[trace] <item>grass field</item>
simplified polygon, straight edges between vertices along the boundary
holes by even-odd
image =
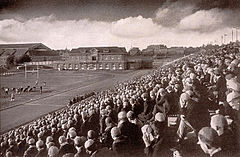
[[[119,82],[125,81],[140,75],[144,75],[150,71],[148,68],[148,70],[126,71],[67,71],[45,70],[41,70],[40,75],[39,85],[42,85],[45,80],[47,85],[43,88],[43,92],[41,95],[38,88],[35,92],[24,93],[17,95],[15,101],[10,102],[10,97],[3,97],[0,99],[1,103],[0,116],[0,134],[1,134],[14,128],[27,123],[51,112],[57,110],[66,106],[70,99],[74,96],[95,91],[102,91],[107,89],[113,87],[113,85]],[[34,75],[30,74],[28,78],[25,80],[23,71],[16,74],[9,76],[1,76],[1,87],[5,86],[10,88],[23,86],[23,87],[35,85],[36,78],[36,74]]]
[[[8,108],[17,104],[26,102],[30,100],[56,93],[65,91],[70,90],[88,83],[89,82],[95,82],[113,77],[117,74],[121,74],[131,73],[131,71],[123,71],[119,72],[109,71],[66,71],[46,70],[40,70],[38,85],[36,83],[37,78],[36,73],[28,73],[26,80],[23,71],[13,73],[15,75],[4,76],[0,76],[1,83],[1,87],[7,87],[11,89],[14,88],[19,88],[21,87],[26,88],[27,86],[36,87],[36,90],[31,92],[24,92],[20,94],[15,94],[15,101],[11,102],[10,99],[10,94],[6,95],[2,90],[1,94],[0,105],[1,103],[0,109]],[[43,91],[40,95],[40,86],[43,86]],[[47,84],[44,86],[44,82]]]

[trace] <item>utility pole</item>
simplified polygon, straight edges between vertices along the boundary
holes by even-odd
[[[224,34],[224,45],[226,41],[227,34]]]
[[[223,44],[223,34],[221,37],[221,44]]]
[[[232,30],[232,43],[233,41],[233,28]]]
[[[37,80],[39,80],[39,65],[37,63]]]
[[[25,67],[25,80],[27,77],[27,65],[25,64],[24,63]]]
[[[238,41],[238,31],[239,27],[232,27],[236,29],[236,41]]]

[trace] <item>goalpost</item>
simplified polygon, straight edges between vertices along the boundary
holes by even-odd
[[[37,73],[37,80],[39,80],[39,67],[37,63],[37,69],[36,70],[32,69],[34,70],[27,70],[27,64],[23,64],[25,65],[25,79],[27,79],[27,73]]]

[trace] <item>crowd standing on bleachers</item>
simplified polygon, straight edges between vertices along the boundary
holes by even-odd
[[[209,156],[213,157],[224,156],[238,156],[240,148],[240,57],[239,48],[230,44],[215,50],[199,53],[185,58],[154,71],[152,73],[117,85],[112,89],[95,94],[79,102],[78,101],[69,103],[67,108],[55,112],[36,120],[29,124],[10,131],[0,136],[1,148],[1,156],[7,156],[42,157],[46,156],[51,157],[86,157],[119,156],[121,157],[134,156],[142,157],[140,156],[152,157],[161,156],[165,157],[172,156]],[[172,115],[177,116],[176,126],[168,126],[168,120]]]

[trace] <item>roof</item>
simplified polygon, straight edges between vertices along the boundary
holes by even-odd
[[[29,49],[34,48],[40,46],[42,46],[46,48],[51,49],[49,48],[43,44],[41,43],[27,43],[25,44],[0,44],[0,49],[15,49],[13,48],[17,49],[20,48],[24,48],[27,49],[25,48]]]
[[[13,55],[16,57],[20,57],[27,53],[28,52],[32,54],[30,55],[41,56],[57,56],[56,52],[52,52],[50,48],[41,43],[28,43],[26,44],[0,44],[0,56],[4,56]],[[38,52],[35,52],[36,51]]]
[[[26,49],[1,49],[0,47],[0,56],[4,56],[15,55],[17,57],[19,57],[25,54],[28,50],[29,49],[24,48]]]
[[[40,51],[42,52],[38,51],[29,51],[30,56],[60,56],[58,52],[52,51]]]
[[[72,49],[70,53],[81,53],[83,54],[88,53],[92,53],[93,51],[97,51],[99,53],[106,54],[104,53],[109,54],[127,54],[126,49],[123,47],[79,47],[81,48]]]

